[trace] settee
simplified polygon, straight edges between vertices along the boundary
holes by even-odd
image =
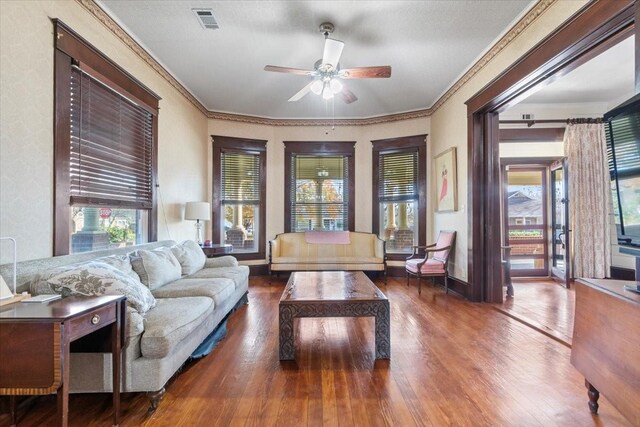
[[[18,291],[29,291],[33,294],[46,293],[60,293],[64,296],[73,295],[93,295],[107,293],[123,293],[127,298],[127,309],[121,392],[147,392],[151,402],[150,410],[155,409],[163,396],[165,384],[179,369],[194,351],[237,306],[247,302],[249,268],[240,266],[235,258],[228,256],[207,259],[199,246],[193,240],[178,244],[173,241],[161,241],[131,247],[61,256],[18,263],[17,275]],[[72,352],[70,363],[70,392],[112,392],[111,353]],[[97,281],[103,285],[98,292],[90,288]],[[1,274],[11,274],[5,265]]]
[[[278,234],[273,240],[269,241],[269,274],[285,271],[326,271],[330,270],[349,271],[357,270],[382,272],[386,276],[386,261],[385,242],[375,234],[362,232],[292,232]]]

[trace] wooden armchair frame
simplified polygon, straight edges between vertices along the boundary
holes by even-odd
[[[456,234],[454,230],[450,245],[441,247],[437,247],[437,243],[424,246],[413,246],[413,251],[412,255],[406,258],[407,261],[421,257],[424,257],[422,261],[416,265],[418,271],[414,272],[409,270],[409,268],[405,267],[407,278],[407,286],[409,286],[410,280],[410,276],[415,276],[418,280],[418,291],[421,295],[421,278],[426,277],[431,277],[433,282],[433,277],[444,277],[445,291],[448,294],[448,262],[454,246]],[[439,252],[448,250],[446,258],[438,261],[443,263],[443,272],[422,272],[422,268],[429,259],[429,254]],[[448,233],[451,231],[443,231]]]

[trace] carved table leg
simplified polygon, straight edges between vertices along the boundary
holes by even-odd
[[[589,407],[592,414],[597,414],[598,408],[599,408],[599,404],[597,402],[599,398],[600,393],[599,392],[596,388],[585,379],[585,385],[588,391],[589,401]]]
[[[390,359],[390,320],[389,301],[384,301],[379,304],[375,319],[375,355],[376,359]]]
[[[280,360],[295,360],[294,335],[294,328],[293,321],[295,310],[295,308],[290,305],[284,304],[280,304],[279,309],[279,354]]]
[[[150,400],[150,406],[148,410],[150,413],[155,411],[165,394],[165,389],[164,387],[159,390],[155,392],[148,392],[147,395]]]

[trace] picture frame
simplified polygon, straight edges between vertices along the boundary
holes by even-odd
[[[434,161],[436,176],[436,212],[452,212],[457,211],[457,156],[456,147],[452,147],[434,157]]]

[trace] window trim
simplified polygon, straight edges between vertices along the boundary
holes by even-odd
[[[55,48],[54,67],[54,227],[53,250],[54,256],[70,254],[70,223],[71,219],[70,188],[70,98],[69,91],[72,65],[76,65],[94,77],[100,80],[122,95],[134,101],[151,113],[153,118],[152,169],[152,206],[149,210],[148,237],[149,242],[157,240],[157,180],[158,110],[160,97],[133,77],[58,19],[52,19],[54,27],[54,44]]]
[[[284,226],[286,232],[291,232],[291,177],[292,171],[291,164],[292,156],[298,154],[319,156],[320,157],[324,155],[329,156],[341,155],[346,157],[350,175],[350,179],[348,181],[347,192],[349,200],[348,205],[348,231],[355,231],[355,141],[326,141],[322,142],[312,141],[283,141],[285,148],[285,155],[284,186],[285,190],[284,211],[285,221]]]
[[[427,217],[426,219],[427,207],[427,148],[426,144],[427,134],[420,135],[392,138],[371,141],[372,145],[372,232],[378,236],[380,233],[380,226],[379,173],[379,160],[380,154],[387,154],[395,152],[408,152],[418,150],[418,222],[418,245],[422,246],[426,245]],[[405,260],[408,254],[400,253],[387,253],[387,259],[396,261]]]
[[[221,187],[222,180],[221,171],[221,154],[224,149],[232,149],[238,152],[250,154],[259,154],[261,181],[260,190],[258,243],[257,252],[239,253],[233,253],[234,257],[240,260],[247,260],[266,259],[266,176],[267,170],[266,153],[266,149],[267,140],[262,140],[216,135],[211,135],[212,151],[212,218],[211,222],[212,238],[213,242],[220,242],[222,238],[219,226],[222,200]]]

